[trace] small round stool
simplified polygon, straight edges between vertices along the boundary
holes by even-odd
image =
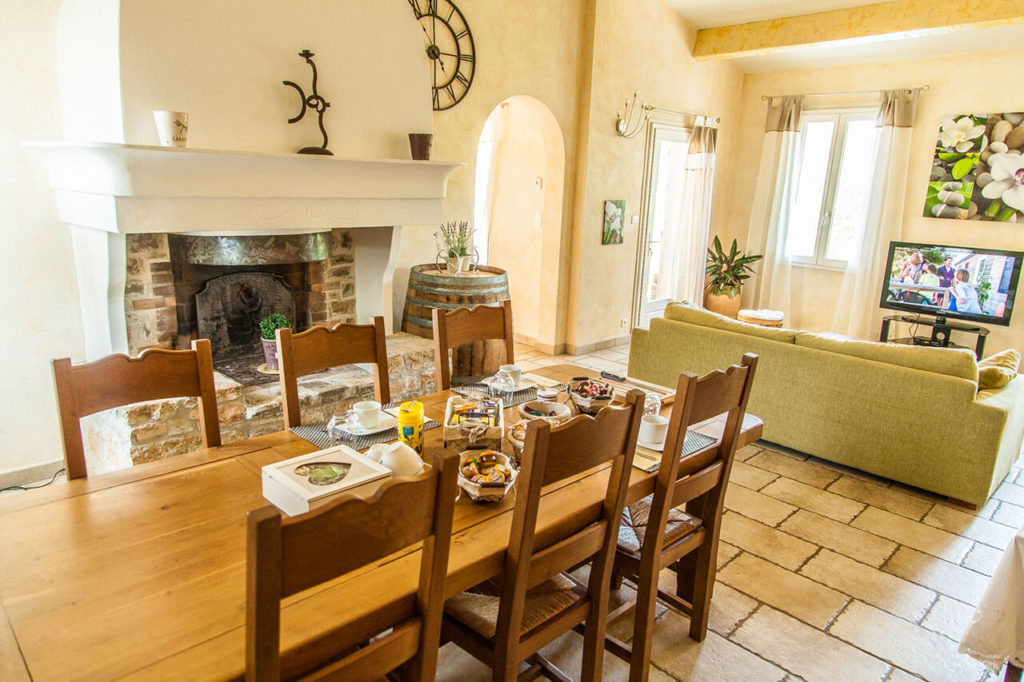
[[[760,310],[743,309],[738,312],[737,320],[744,322],[766,327],[773,327],[777,328],[783,326],[784,314],[782,311],[767,310],[768,309]]]

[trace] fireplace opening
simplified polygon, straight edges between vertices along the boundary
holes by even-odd
[[[320,233],[259,236],[166,235],[170,273],[152,261],[149,269],[161,283],[166,276],[173,285],[173,296],[163,299],[165,305],[172,306],[176,329],[172,347],[187,348],[195,338],[210,339],[215,369],[246,386],[276,382],[278,375],[262,373],[259,368],[264,362],[259,322],[273,312],[288,316],[297,332],[315,325],[355,321],[354,244],[348,231],[338,229]]]

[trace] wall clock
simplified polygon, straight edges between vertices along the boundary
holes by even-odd
[[[435,111],[450,109],[465,97],[472,83],[475,70],[475,48],[473,38],[465,18],[457,6],[448,0],[409,0],[424,37],[431,70],[433,107]]]

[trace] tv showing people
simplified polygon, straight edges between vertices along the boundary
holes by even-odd
[[[1004,325],[1009,324],[1024,254],[1017,252],[956,246],[946,246],[900,242],[891,242],[881,302],[881,307]]]

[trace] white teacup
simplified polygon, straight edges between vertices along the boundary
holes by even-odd
[[[642,418],[638,438],[639,442],[650,445],[661,446],[666,440],[669,421],[668,418],[658,415],[644,415]]]
[[[512,378],[514,382],[514,386],[518,388],[521,380],[522,370],[518,365],[511,364],[500,365],[499,370],[508,373]]]
[[[388,445],[381,455],[380,463],[391,470],[396,477],[414,476],[424,471],[423,463],[416,451],[403,443],[398,442]]]
[[[378,443],[370,446],[364,453],[365,456],[373,461],[380,463],[385,452],[391,447],[392,443]]]
[[[379,419],[381,404],[375,401],[363,401],[353,405],[353,410],[355,417],[356,425],[364,429],[373,428],[377,426]]]

